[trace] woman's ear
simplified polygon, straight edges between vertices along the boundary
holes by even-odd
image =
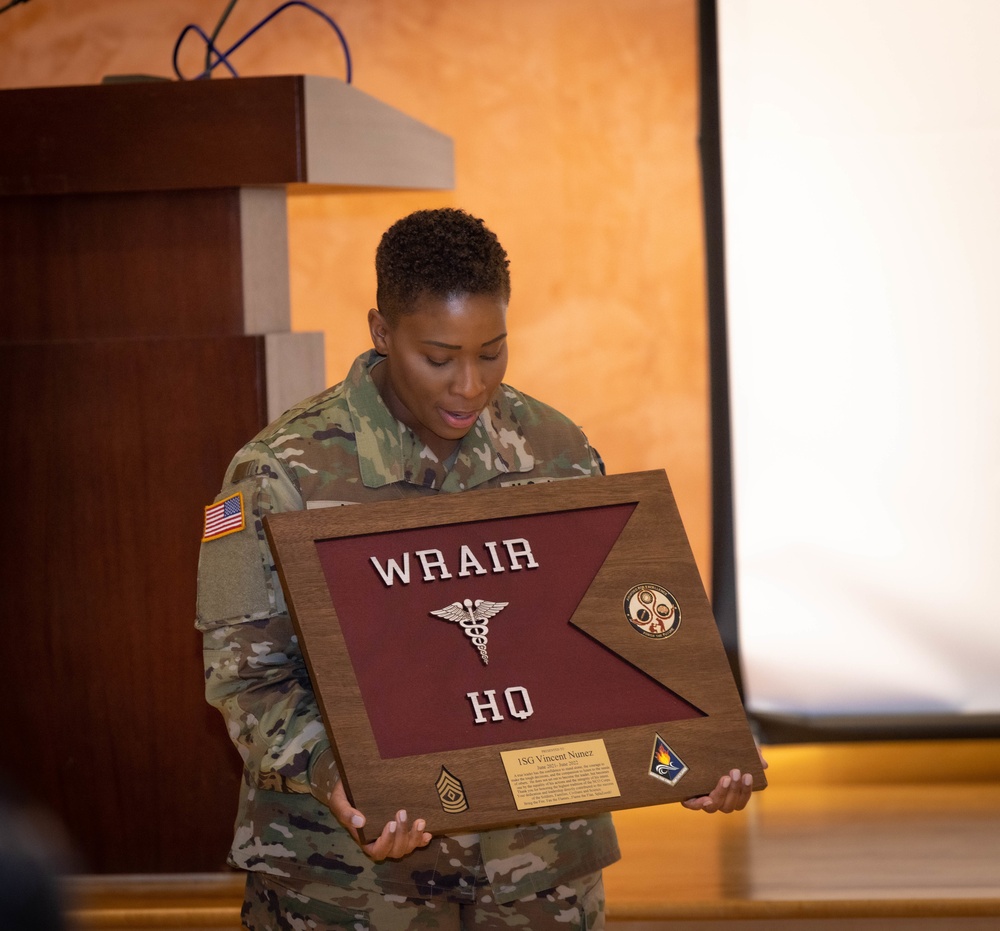
[[[382,355],[388,355],[388,338],[390,329],[387,322],[382,314],[377,309],[373,308],[368,311],[368,324],[373,346],[376,352]]]

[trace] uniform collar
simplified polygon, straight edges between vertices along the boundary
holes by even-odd
[[[478,486],[499,475],[531,471],[535,464],[534,456],[518,422],[515,409],[517,394],[501,384],[472,428],[462,440],[453,463],[442,462],[412,431],[393,416],[385,404],[371,376],[371,369],[385,358],[371,350],[357,358],[344,382],[345,397],[353,422],[361,477],[365,486],[374,488],[397,482],[443,491],[461,491]]]

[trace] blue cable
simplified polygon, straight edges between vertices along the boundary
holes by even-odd
[[[177,59],[182,42],[188,33],[193,31],[201,36],[210,52],[214,52],[218,56],[218,60],[212,68],[220,64],[224,64],[234,78],[239,76],[228,60],[227,53],[220,52],[210,37],[196,24],[189,24],[181,32],[175,44],[172,57],[174,72],[180,80],[187,80],[180,72]],[[200,79],[209,76],[211,68],[202,72],[193,79]]]
[[[214,43],[200,27],[191,23],[183,29],[175,44],[173,54],[173,69],[179,80],[196,80],[210,77],[212,71],[222,63],[234,77],[239,77],[227,58],[256,33],[279,14],[290,7],[301,6],[321,17],[332,27],[339,39],[344,53],[346,73],[345,83],[350,84],[352,80],[352,62],[349,48],[346,38],[337,23],[323,11],[304,0],[289,0],[273,11],[245,34],[233,45],[224,52],[220,51]],[[212,65],[190,79],[185,77],[180,71],[177,60],[180,47],[187,34],[192,31],[197,32],[204,40],[210,56],[213,52],[218,58]]]

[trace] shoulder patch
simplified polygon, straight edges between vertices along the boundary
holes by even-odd
[[[257,463],[253,460],[244,460],[237,465],[234,469],[230,480],[232,484],[239,484],[240,482],[257,473]]]
[[[202,542],[213,540],[243,530],[246,525],[243,498],[242,492],[239,491],[213,504],[205,507],[203,535]]]

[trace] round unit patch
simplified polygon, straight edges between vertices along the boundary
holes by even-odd
[[[671,593],[659,585],[652,583],[641,583],[632,587],[626,594],[624,600],[624,614],[633,628],[645,636],[658,639],[669,637],[678,629],[681,619],[681,611],[678,603]]]

